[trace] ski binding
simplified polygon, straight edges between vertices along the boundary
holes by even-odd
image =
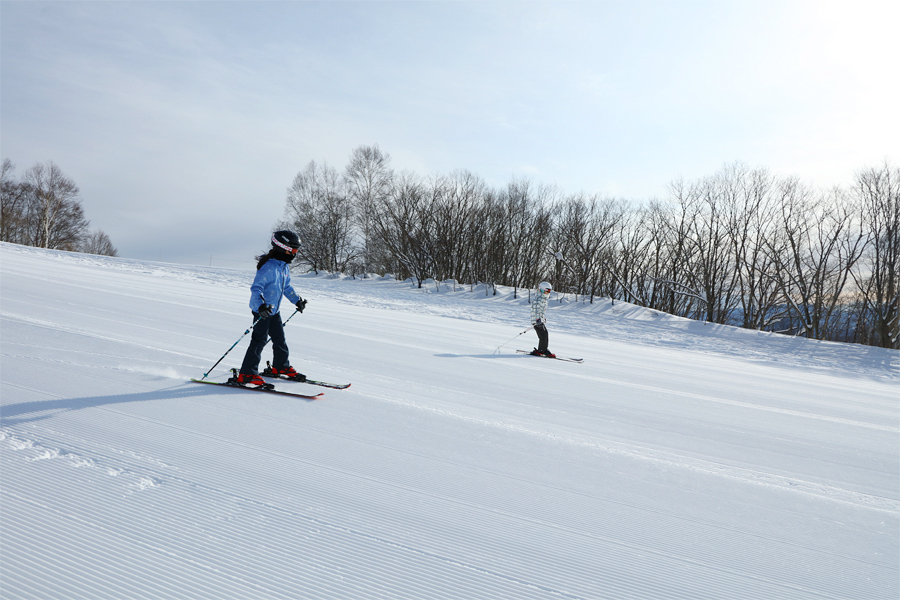
[[[267,361],[267,367],[259,374],[263,377],[282,379],[290,381],[305,383],[326,387],[333,389],[348,389],[352,384],[337,384],[314,380],[305,377],[301,375],[300,378],[273,374],[270,361]]]

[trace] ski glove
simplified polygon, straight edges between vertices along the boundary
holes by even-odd
[[[305,307],[306,307],[307,301],[301,298],[300,298],[296,304],[295,306],[300,313],[302,313]]]
[[[261,319],[265,319],[269,318],[272,314],[272,306],[268,304],[262,304],[258,310],[259,318]]]

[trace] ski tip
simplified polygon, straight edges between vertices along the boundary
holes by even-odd
[[[330,388],[335,389],[341,390],[349,388],[352,384],[335,384],[313,380],[308,380],[305,382],[313,385],[317,385]]]

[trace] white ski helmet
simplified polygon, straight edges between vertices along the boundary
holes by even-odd
[[[541,293],[549,293],[552,291],[552,287],[550,283],[545,281],[539,284],[538,288]]]

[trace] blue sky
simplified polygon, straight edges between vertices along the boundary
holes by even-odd
[[[521,175],[572,193],[581,191],[638,200],[665,196],[668,182],[711,175],[725,163],[740,161],[819,186],[850,185],[858,169],[900,159],[896,33],[900,3],[815,1],[397,2],[4,2],[0,3],[0,148],[21,173],[36,162],[55,161],[79,186],[87,216],[128,257],[223,266],[245,266],[266,244],[272,226],[282,215],[287,189],[295,175],[312,159],[342,169],[354,147],[377,144],[391,156],[394,168],[426,175],[467,168],[497,187]]]

